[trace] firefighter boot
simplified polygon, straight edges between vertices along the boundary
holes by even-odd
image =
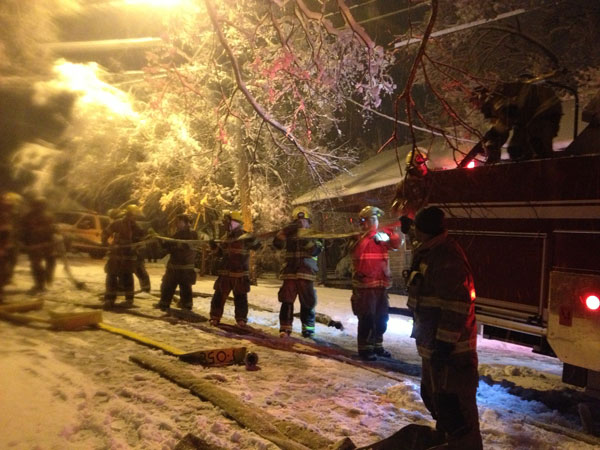
[[[358,353],[360,358],[364,361],[376,361],[377,357],[373,351],[369,350],[360,350]]]
[[[374,349],[374,352],[376,356],[382,357],[389,358],[392,356],[391,353],[384,348],[382,347],[377,347],[377,345]]]

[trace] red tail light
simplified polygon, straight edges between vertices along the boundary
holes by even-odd
[[[600,307],[600,300],[598,296],[594,295],[588,295],[585,299],[585,304],[588,309],[594,311],[599,309]]]

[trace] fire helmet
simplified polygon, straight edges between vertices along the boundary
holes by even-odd
[[[131,217],[142,217],[143,213],[141,209],[138,205],[132,204],[126,206],[125,211],[125,215]]]
[[[303,206],[299,206],[295,208],[294,209],[292,213],[292,218],[293,220],[302,219],[306,219],[311,220],[311,215],[310,211],[307,207]]]
[[[122,211],[120,209],[116,208],[112,208],[107,211],[107,215],[113,220],[117,219],[118,218],[122,215]]]
[[[375,206],[366,206],[360,211],[359,216],[360,219],[367,219],[373,216],[377,217],[378,219],[382,217],[384,213],[381,209]]]
[[[14,192],[6,192],[0,196],[0,202],[4,205],[12,207],[16,207],[21,205],[23,201],[23,197],[20,195]]]
[[[418,166],[425,163],[428,159],[427,155],[422,150],[417,147],[409,152],[406,157],[406,166]],[[413,156],[414,153],[414,158]]]

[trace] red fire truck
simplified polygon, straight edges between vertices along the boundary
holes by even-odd
[[[474,270],[477,292],[477,314],[485,336],[530,345],[538,352],[555,355],[564,362],[563,381],[600,392],[600,153],[493,165],[431,172],[433,183],[427,204],[439,206],[446,211],[448,230],[464,248]]]

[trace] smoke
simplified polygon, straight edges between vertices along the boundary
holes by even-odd
[[[96,63],[76,64],[61,59],[54,62],[49,79],[33,80],[25,78],[14,80],[11,86],[0,87],[0,129],[7,138],[0,142],[4,163],[2,167],[13,184],[26,194],[46,196],[50,198],[64,197],[64,177],[68,177],[72,158],[80,154],[95,138],[97,133],[104,132],[116,121],[137,121],[137,114],[133,109],[131,100],[128,95],[102,80],[106,75]]]

